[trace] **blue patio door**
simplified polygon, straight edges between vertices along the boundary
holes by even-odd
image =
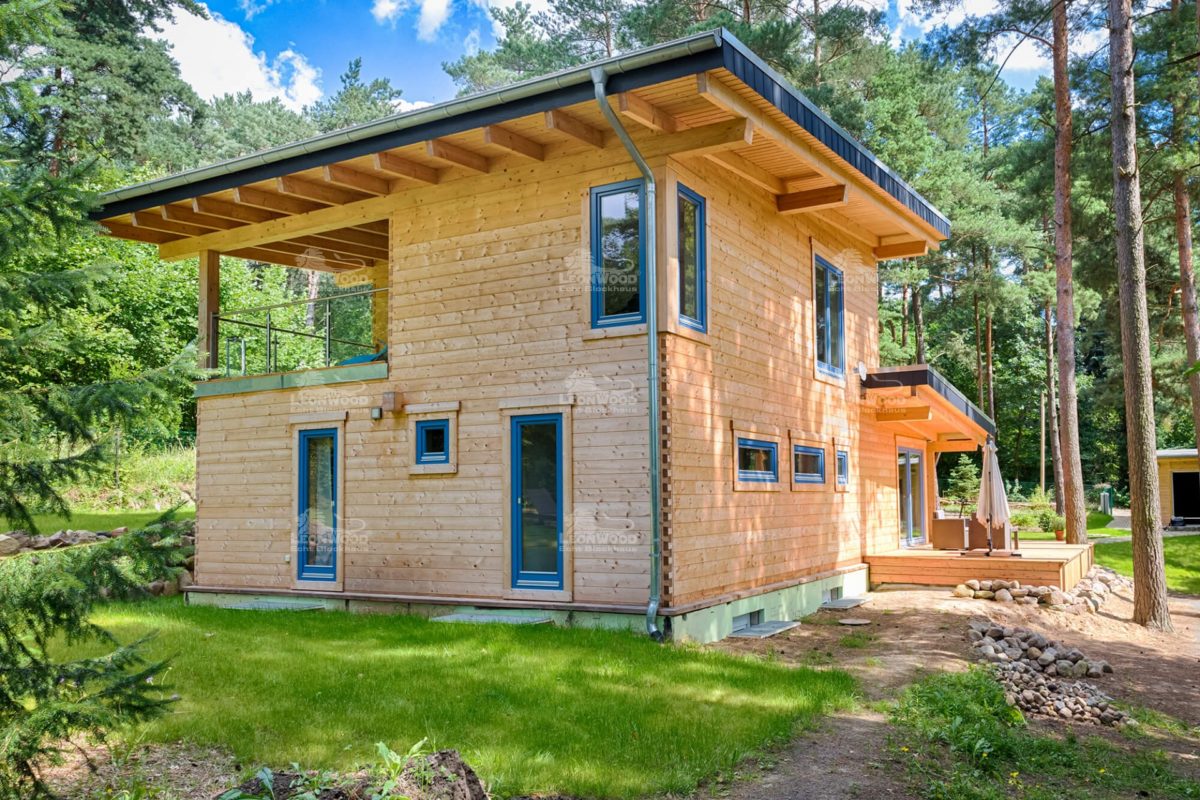
[[[511,426],[511,469],[512,505],[511,509],[512,569],[512,588],[559,590],[563,588],[563,426],[561,413],[512,417]]]
[[[901,547],[922,544],[926,541],[925,528],[923,468],[923,456],[919,450],[899,448],[897,461],[898,471],[900,538]]]
[[[337,482],[337,430],[333,429],[302,430],[298,434],[299,455],[297,576],[299,580],[333,582],[337,580],[337,517],[338,513]]]

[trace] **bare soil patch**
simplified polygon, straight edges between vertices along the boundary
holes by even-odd
[[[1112,663],[1115,672],[1093,681],[1116,700],[1162,713],[1194,730],[1200,723],[1200,602],[1183,597],[1171,600],[1176,632],[1169,634],[1149,631],[1132,623],[1132,597],[1126,592],[1115,593],[1098,614],[1077,614],[1031,606],[953,598],[948,589],[903,589],[873,593],[872,602],[851,612],[821,611],[805,619],[802,626],[767,640],[729,639],[711,646],[733,652],[752,653],[801,666],[838,668],[855,675],[868,702],[894,697],[900,689],[930,672],[964,670],[974,661],[965,635],[969,618],[985,616],[1001,624],[1027,627]],[[902,766],[888,756],[889,736],[893,733],[883,714],[862,711],[827,718],[817,731],[805,734],[776,756],[769,770],[739,776],[755,778],[708,789],[711,793],[740,800],[773,800],[777,798],[909,798]],[[1098,735],[1123,748],[1150,746],[1164,751],[1184,774],[1200,776],[1200,739],[1148,729],[1139,743],[1115,731],[1036,719],[1030,722],[1037,733],[1060,736],[1069,729],[1080,735]],[[871,624],[856,628],[839,625],[836,620],[850,616],[869,620]]]

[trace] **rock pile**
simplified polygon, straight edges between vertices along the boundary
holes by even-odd
[[[94,532],[86,530],[61,530],[49,536],[34,536],[25,531],[19,530],[11,531],[6,534],[0,534],[0,556],[94,543],[101,540],[118,537],[128,532],[128,528],[122,527],[109,531]]]
[[[1056,586],[1037,586],[1023,585],[1017,580],[986,579],[970,580],[955,587],[952,593],[955,597],[988,600],[998,602],[1048,606],[1061,610],[1079,612],[1097,612],[1115,589],[1131,590],[1132,581],[1107,568],[1094,566],[1072,591],[1067,592]]]
[[[970,620],[967,636],[980,659],[997,664],[1022,663],[1031,671],[1051,677],[1075,678],[1098,677],[1114,671],[1111,665],[1105,660],[1090,660],[1076,648],[1069,648],[1027,628],[1002,626],[985,619]]]
[[[1006,702],[1027,713],[1084,723],[1107,725],[1116,727],[1137,725],[1136,721],[1112,705],[1112,699],[1090,683],[1049,676],[1032,669],[1025,661],[996,664],[995,675],[1005,689]]]

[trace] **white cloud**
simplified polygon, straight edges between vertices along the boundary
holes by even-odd
[[[424,41],[432,41],[436,36],[439,30],[449,17],[450,13],[450,0],[421,0],[420,7],[420,12],[417,25],[418,37]]]
[[[427,107],[433,104],[429,101],[422,100],[412,101],[401,99],[395,103],[395,110],[399,113],[403,113]]]
[[[204,98],[231,93],[249,91],[257,101],[277,98],[287,107],[297,110],[321,98],[320,70],[312,65],[302,54],[292,49],[285,50],[272,57],[262,51],[255,51],[253,37],[238,25],[209,10],[209,19],[202,19],[190,14],[177,14],[174,21],[164,23],[162,32],[153,34],[169,43],[184,79]]]
[[[479,52],[481,45],[482,36],[479,28],[473,28],[464,39],[463,44],[466,55],[473,56]]]
[[[374,0],[371,10],[371,12],[376,21],[381,24],[390,23],[394,23],[397,17],[410,6],[408,0]]]
[[[276,2],[276,0],[238,0],[238,6],[243,12],[248,21],[258,14],[264,11]]]

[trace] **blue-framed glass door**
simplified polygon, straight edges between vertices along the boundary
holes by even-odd
[[[337,451],[337,429],[302,430],[298,434],[299,454],[297,577],[300,581],[337,581],[337,535],[338,498]]]
[[[512,571],[512,588],[559,590],[563,588],[563,419],[561,413],[512,417],[511,425],[512,505],[511,509]]]
[[[898,474],[900,535],[900,545],[907,546],[923,544],[926,540],[925,528],[923,454],[918,450],[899,447],[897,460]]]

